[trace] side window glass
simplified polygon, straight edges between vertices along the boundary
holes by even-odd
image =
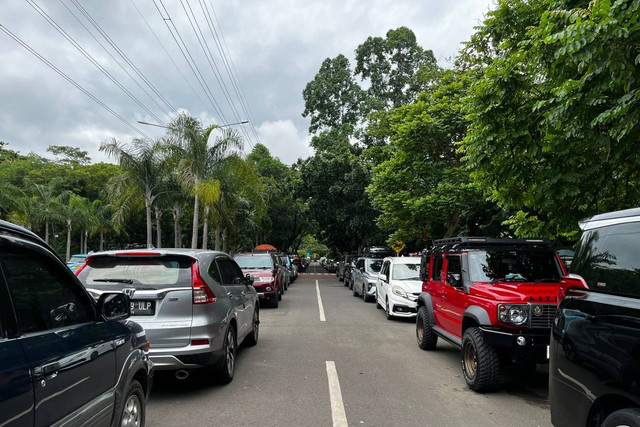
[[[441,255],[438,255],[433,257],[433,262],[432,277],[431,277],[433,281],[440,282],[442,278],[443,259]]]
[[[457,288],[462,287],[461,264],[461,257],[457,255],[447,255],[447,266],[446,283]]]
[[[218,265],[214,260],[213,262],[211,262],[208,270],[208,274],[219,284],[222,284],[222,281]]]
[[[0,254],[0,266],[4,275],[18,319],[19,326],[22,333],[36,332],[85,323],[93,320],[92,305],[80,284],[73,281],[55,261],[42,254],[32,251],[25,250]]]
[[[222,281],[222,284],[226,286],[239,285],[243,283],[243,277],[241,271],[237,267],[234,262],[227,258],[219,258],[216,260],[219,269]]]

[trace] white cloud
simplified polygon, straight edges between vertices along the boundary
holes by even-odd
[[[302,135],[291,120],[279,120],[262,123],[257,129],[257,131],[263,144],[270,150],[272,156],[277,157],[283,162],[287,164],[295,163],[300,158],[306,158],[314,154],[309,146],[311,138],[307,135]]]

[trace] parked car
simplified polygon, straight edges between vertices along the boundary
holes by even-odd
[[[70,270],[74,273],[83,266],[85,262],[88,255],[89,254],[75,254],[71,256],[71,257],[66,263]]]
[[[344,286],[348,286],[348,281],[346,279],[350,263],[359,257],[356,255],[345,255],[339,260],[337,272],[339,281],[347,282]]]
[[[131,317],[145,328],[151,345],[150,357],[157,369],[175,371],[176,378],[184,379],[196,368],[211,368],[222,383],[231,383],[235,372],[237,347],[245,340],[248,346],[257,344],[259,329],[259,314],[258,297],[251,278],[245,276],[234,260],[225,253],[209,250],[187,249],[156,249],[152,250],[114,251],[103,252],[88,256],[86,265],[78,273],[78,278],[92,295],[98,299],[103,292],[123,292],[131,298]]]
[[[423,290],[419,297],[416,321],[416,336],[419,347],[425,350],[434,350],[439,337],[461,348],[463,375],[470,389],[479,392],[489,391],[497,387],[501,364],[514,363],[528,369],[548,360],[549,339],[566,269],[548,242],[541,239],[496,239],[481,237],[459,237],[434,241],[434,247],[424,251],[422,256]]]
[[[366,247],[363,252],[363,256],[357,259],[352,277],[353,281],[352,289],[354,297],[360,295],[366,303],[371,300],[375,300],[376,294],[376,283],[378,275],[382,266],[382,259],[393,254],[393,249],[382,247]]]
[[[357,260],[360,257],[356,255],[350,258],[348,263],[345,265],[344,274],[343,272],[344,280],[344,286],[348,287],[351,291],[353,288],[353,280],[355,267]]]
[[[287,265],[287,259],[285,255],[277,253],[275,255],[277,263],[282,275],[283,279],[282,281],[283,285],[282,287],[283,291],[287,290],[292,281],[292,272]]]
[[[417,310],[417,300],[422,290],[422,282],[420,279],[420,257],[388,257],[383,259],[382,267],[377,278],[376,287],[376,306],[379,308],[384,308],[387,319],[391,320],[395,317],[415,317]]]
[[[278,254],[281,262],[281,265],[285,268],[288,279],[287,286],[294,282],[297,276],[297,269],[291,261],[290,257],[286,254]]]
[[[96,303],[65,264],[48,245],[32,232],[4,221],[0,221],[0,358],[0,426],[67,425],[145,425],[146,403],[153,380],[153,365],[149,358],[147,337],[142,327],[136,323],[128,320],[130,307],[129,298],[122,293],[104,292]]]
[[[254,279],[253,286],[256,290],[263,305],[273,308],[277,308],[284,292],[283,288],[284,282],[283,273],[276,256],[270,253],[240,253],[233,258],[245,274],[250,274]]]
[[[571,266],[570,284],[578,288],[569,289],[558,310],[551,339],[549,375],[549,397],[552,423],[556,426],[640,426],[640,238],[640,209],[636,208],[594,216],[580,223],[583,234],[578,244]]]

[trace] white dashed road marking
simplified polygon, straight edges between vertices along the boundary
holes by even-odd
[[[318,280],[316,280],[316,287],[318,303],[319,309],[320,321],[324,322],[326,320],[322,301],[319,288]]]
[[[329,392],[331,405],[333,426],[336,427],[348,427],[348,424],[344,407],[338,375],[334,361],[326,361],[326,365],[329,387]]]

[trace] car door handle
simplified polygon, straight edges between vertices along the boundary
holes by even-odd
[[[42,366],[41,371],[42,369],[42,373],[45,378],[50,379],[55,378],[58,374],[59,369],[60,371],[60,364],[59,362],[56,362]]]

